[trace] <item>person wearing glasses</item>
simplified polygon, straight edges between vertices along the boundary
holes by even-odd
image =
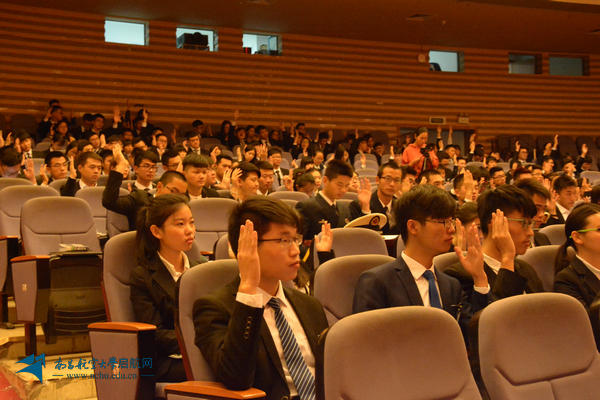
[[[364,188],[359,193],[358,200],[354,200],[349,204],[350,214],[350,221],[371,213],[380,213],[387,216],[387,222],[383,227],[381,232],[385,235],[398,234],[399,231],[395,224],[394,210],[397,200],[393,195],[400,190],[402,178],[402,172],[399,166],[393,162],[389,162],[379,167],[376,178],[377,190],[371,193],[369,189],[368,181],[366,181],[368,189]]]
[[[41,171],[42,179],[45,175],[47,179],[43,179],[42,184],[48,184],[55,180],[67,178],[68,173],[69,163],[64,153],[57,151],[50,151],[45,157],[45,163]]]
[[[135,175],[135,181],[133,185],[134,189],[152,193],[156,188],[153,182],[155,177],[159,160],[158,156],[153,151],[145,151],[137,154],[134,160],[133,168]]]
[[[523,255],[531,245],[531,240],[534,234],[533,229],[537,212],[535,204],[523,190],[511,185],[503,185],[494,189],[486,191],[478,198],[477,209],[483,236],[482,248],[484,260],[484,270],[491,289],[489,299],[491,301],[519,294],[528,293],[543,292],[543,287],[541,281],[532,267],[523,261],[515,259],[516,255]],[[446,269],[445,273],[458,279],[467,293],[472,292],[473,280],[469,272],[458,262]]]
[[[102,197],[102,203],[105,208],[114,212],[122,214],[126,216],[128,220],[130,230],[136,230],[136,219],[139,211],[144,207],[150,204],[153,197],[157,197],[166,194],[186,194],[188,186],[185,176],[181,173],[177,171],[165,171],[157,184],[155,192],[140,190],[135,187],[127,196],[119,196],[120,189],[124,176],[128,176],[129,172],[129,164],[121,151],[120,145],[116,145],[113,149],[113,153],[116,164],[115,168],[110,171],[106,185]]]
[[[406,249],[393,261],[363,272],[359,277],[355,290],[353,304],[354,313],[389,307],[406,306],[423,306],[440,308],[451,314],[465,330],[472,313],[487,305],[489,288],[486,275],[483,269],[481,247],[476,239],[477,231],[474,224],[468,231],[472,243],[466,256],[462,258],[464,268],[471,276],[475,289],[469,299],[457,279],[443,273],[433,265],[433,257],[448,251],[452,244],[457,225],[461,227],[460,223],[455,221],[456,203],[449,193],[432,185],[418,185],[402,196],[399,200],[396,212],[396,221]],[[461,255],[463,250],[457,248]]]
[[[212,370],[216,379],[232,390],[243,390],[254,387],[265,392],[268,400],[293,399],[314,399],[318,391],[323,399],[322,386],[318,387],[314,381],[320,381],[315,375],[323,361],[318,336],[329,326],[321,304],[315,298],[288,287],[287,283],[295,279],[301,267],[300,248],[302,241],[300,216],[295,210],[279,200],[257,196],[238,204],[230,216],[228,234],[232,251],[236,255],[240,274],[231,283],[196,301],[193,308],[195,331],[195,342]],[[331,248],[332,236],[331,231],[324,229],[321,238],[316,241],[316,249],[327,251]]]
[[[566,242],[560,247],[557,257],[557,268],[564,264],[560,261],[567,260],[566,250],[570,246],[576,250],[576,256],[567,262],[567,266],[557,273],[554,285],[554,291],[570,295],[580,301],[588,311],[592,303],[600,298],[600,205],[591,203],[585,203],[575,207],[568,216],[565,225]]]

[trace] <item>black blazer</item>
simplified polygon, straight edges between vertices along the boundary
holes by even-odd
[[[386,215],[385,210],[378,198],[376,189],[372,194],[370,200],[370,207],[371,213],[381,213]],[[360,204],[358,200],[354,200],[349,204],[350,214],[350,220],[353,220],[367,214],[362,213]],[[399,229],[395,225],[393,229],[390,226],[390,221],[388,220],[381,230],[384,235],[399,234]],[[395,218],[394,215],[395,206],[398,200],[394,198],[391,204],[392,218]]]
[[[299,211],[303,218],[303,236],[304,240],[312,240],[316,234],[320,233],[321,229],[322,221],[330,222],[331,228],[341,227],[345,225],[341,218],[341,214],[337,205],[334,207],[330,206],[324,198],[319,193],[316,196],[298,203],[296,205],[296,209]]]
[[[554,286],[554,291],[557,292],[567,294],[574,297],[581,302],[588,311],[592,303],[600,297],[600,281],[578,258],[574,258],[569,266],[560,271],[556,276]]]
[[[196,301],[193,311],[196,334],[195,343],[199,347],[217,379],[231,390],[242,390],[254,387],[264,391],[268,400],[279,400],[289,398],[289,393],[279,356],[267,325],[263,319],[263,308],[250,307],[235,300],[240,281],[239,276],[234,281],[210,295]],[[306,334],[316,362],[316,371],[321,371],[323,357],[321,348],[318,343],[320,334],[329,326],[321,305],[316,299],[293,289],[283,288],[285,295],[294,309]],[[322,394],[321,378],[317,373],[317,391]]]
[[[519,260],[515,260],[514,272],[502,267],[497,274],[484,262],[484,268],[490,287],[490,293],[489,300],[492,301],[525,293],[536,293],[544,291],[542,283],[534,269],[530,265],[523,261]],[[474,293],[473,279],[460,263],[456,263],[447,268],[444,272],[460,281],[463,289],[468,294]]]
[[[144,191],[138,190],[134,187],[132,192],[125,196],[119,196],[119,191],[123,178],[121,173],[114,171],[110,171],[108,179],[105,188],[103,192],[102,203],[105,208],[112,211],[125,215],[129,221],[129,230],[135,230],[137,214],[142,207],[149,205],[153,197],[151,194]]]
[[[556,214],[550,216],[544,225],[545,226],[560,224],[565,224],[565,220],[562,214],[558,209],[558,206],[556,209]]]
[[[61,196],[67,196],[74,197],[76,193],[80,188],[79,181],[79,179],[74,179],[70,177],[68,177],[66,182],[62,187],[61,185],[60,192]]]
[[[132,272],[130,276],[130,297],[137,322],[143,322],[156,325],[155,341],[157,354],[156,371],[156,376],[159,377],[163,375],[169,370],[170,364],[174,359],[167,357],[171,354],[181,354],[174,329],[174,324],[177,308],[176,293],[177,283],[173,279],[171,275],[160,259],[156,258],[146,266],[139,265]],[[199,263],[190,260],[190,265],[193,266]],[[206,262],[205,258],[198,262]]]
[[[389,307],[423,305],[423,302],[415,281],[405,261],[399,256],[396,260],[368,270],[361,274],[355,288],[353,307],[353,313]],[[482,309],[488,303],[488,296],[473,292],[470,299],[463,290],[458,280],[441,272],[434,267],[443,308],[457,319],[464,329],[473,313]]]

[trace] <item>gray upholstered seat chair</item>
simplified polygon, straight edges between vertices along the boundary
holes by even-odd
[[[107,209],[102,204],[102,196],[104,191],[104,187],[98,187],[88,187],[80,189],[76,192],[75,197],[85,200],[90,206],[96,227],[96,232],[102,234],[107,234]]]
[[[555,259],[558,251],[559,245],[550,245],[546,246],[541,246],[528,249],[525,254],[518,256],[517,258],[524,261],[533,267],[542,282],[544,290],[549,292],[553,291],[555,274]]]
[[[32,185],[34,184],[30,181],[26,179],[18,178],[0,177],[0,190],[10,186],[23,185]]]
[[[449,252],[438,255],[433,258],[433,265],[443,272],[447,268],[452,265],[459,262],[458,255],[454,252]]]
[[[126,216],[109,210],[107,210],[106,217],[106,231],[109,237],[115,236],[121,233],[128,232],[129,230],[129,224],[128,220]],[[119,196],[125,196],[130,193],[125,189],[121,188],[119,190]]]
[[[35,323],[42,323],[47,343],[53,341],[56,335],[86,333],[88,323],[105,320],[105,315],[100,284],[102,267],[100,253],[100,245],[97,237],[90,207],[85,201],[72,197],[40,197],[26,201],[22,208],[21,217],[21,230],[24,255],[12,259],[13,286],[15,290],[15,299],[17,320],[26,324],[26,341],[27,355],[35,351]],[[61,250],[60,244],[81,244],[88,249],[84,252],[72,252],[60,255],[52,254]]]
[[[66,184],[67,178],[60,178],[62,179],[53,180],[53,181],[49,183],[49,186],[56,190],[60,192],[60,188]]]
[[[214,257],[215,260],[228,259],[230,259],[229,249],[228,234],[225,234],[219,238],[215,244]]]
[[[375,310],[351,315],[339,321],[330,328],[325,341],[324,358],[324,377],[325,399],[388,400],[395,399],[481,399],[480,395],[471,372],[463,339],[458,323],[446,312],[436,308],[408,306]]]
[[[309,198],[309,196],[305,193],[301,192],[285,191],[280,191],[278,192],[273,192],[268,195],[269,197],[282,200],[287,199],[292,200],[296,200],[294,201],[298,202],[310,199]]]
[[[555,225],[551,225],[541,228],[539,232],[547,237],[551,245],[562,245],[566,241],[566,237],[564,224],[557,224]]]
[[[204,199],[193,200],[189,203],[194,218],[196,229],[196,233],[195,240],[202,252],[212,252],[215,243],[219,237],[226,233],[228,229],[227,225],[231,211],[237,204],[236,200],[223,198],[202,198]]]
[[[383,238],[380,234],[373,230],[364,228],[336,228],[332,229],[333,235],[333,243],[332,247],[337,257],[360,254],[375,254],[388,255],[387,247]]]
[[[492,400],[509,399],[513,400],[528,399],[542,400],[587,399],[600,399],[600,356],[596,348],[588,314],[582,305],[574,298],[567,295],[555,293],[535,293],[506,298],[490,304],[482,311],[479,321],[479,349],[481,372],[487,390]]]
[[[362,272],[380,265],[393,261],[392,257],[386,255],[372,254],[367,255],[357,255],[337,257],[326,262],[319,266],[316,272],[314,280],[314,295],[322,304],[330,326],[339,320],[351,314],[354,295],[354,290],[359,277]]]

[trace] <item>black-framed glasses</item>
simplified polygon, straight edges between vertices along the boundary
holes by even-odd
[[[513,218],[507,217],[507,220],[511,221],[520,222],[521,226],[524,230],[531,229],[533,229],[535,225],[535,221],[531,219],[519,218]]]
[[[391,183],[391,182],[395,183],[399,183],[401,182],[401,178],[394,178],[390,176],[382,176],[380,179],[387,183]]]
[[[299,234],[293,237],[286,237],[270,239],[260,239],[257,241],[262,242],[278,242],[282,249],[286,249],[292,246],[292,244],[297,244],[295,245],[300,246],[302,244],[303,240],[303,236]]]
[[[426,219],[425,221],[441,224],[443,224],[446,230],[456,229],[456,219],[454,218],[448,218],[446,219]]]
[[[157,170],[157,168],[158,168],[156,164],[145,164],[145,163],[138,166],[141,168],[152,170]]]

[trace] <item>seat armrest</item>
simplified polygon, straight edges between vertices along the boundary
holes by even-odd
[[[262,399],[266,397],[266,394],[262,391],[258,389],[252,388],[246,390],[236,391],[227,389],[222,383],[205,381],[188,381],[165,386],[166,399],[169,400],[170,395],[175,396],[192,399],[194,398],[227,399]]]
[[[51,256],[47,255],[25,255],[21,256],[15,257],[11,259],[11,263],[25,262],[28,261],[45,260],[49,260]]]
[[[98,322],[87,325],[90,331],[101,331],[124,332],[138,332],[145,331],[156,330],[156,326],[151,324],[144,323],[138,322]]]

